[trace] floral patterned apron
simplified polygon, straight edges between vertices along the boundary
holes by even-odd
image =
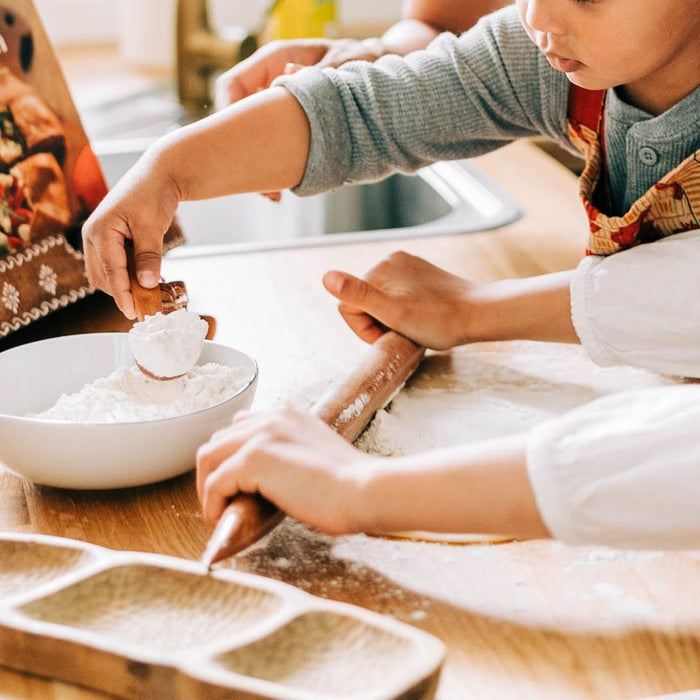
[[[651,242],[670,235],[700,228],[700,150],[690,155],[639,198],[623,216],[608,216],[603,212],[612,210],[609,186],[605,163],[604,126],[605,90],[591,91],[572,85],[570,90],[567,121],[569,137],[573,145],[585,157],[585,166],[579,182],[579,193],[589,220],[590,233],[587,254],[606,255],[643,243]]]

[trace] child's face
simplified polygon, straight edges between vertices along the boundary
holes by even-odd
[[[596,89],[624,86],[628,99],[641,107],[657,113],[670,107],[700,84],[700,0],[515,0],[521,20],[529,36],[556,69],[566,73],[572,82],[585,88]]]

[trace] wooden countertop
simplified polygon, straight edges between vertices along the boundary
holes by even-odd
[[[237,569],[281,579],[315,594],[367,607],[422,628],[445,640],[449,651],[438,693],[440,700],[472,698],[636,698],[700,687],[700,615],[696,591],[700,578],[700,552],[624,552],[595,548],[572,548],[548,541],[479,546],[454,546],[387,540],[362,536],[331,539],[287,520],[267,540],[234,560]],[[586,227],[572,174],[529,143],[518,143],[478,159],[483,167],[524,205],[525,217],[499,231],[444,237],[174,260],[166,262],[166,277],[186,280],[193,309],[216,316],[219,323],[217,341],[241,348],[256,358],[262,371],[255,406],[264,407],[286,396],[308,402],[358,358],[363,348],[338,318],[333,301],[319,283],[323,271],[336,267],[361,274],[389,252],[401,248],[475,280],[532,275],[573,267],[581,257]],[[210,532],[201,519],[192,474],[143,488],[106,492],[65,491],[32,485],[0,469],[0,530],[48,534],[74,538],[117,549],[150,551],[194,559],[199,557]],[[48,318],[0,342],[0,349],[49,335],[128,328],[107,298],[98,295]],[[82,699],[98,695],[60,683],[0,670],[0,697]],[[459,373],[461,364],[448,358],[444,371]],[[479,348],[455,350],[454,359]]]

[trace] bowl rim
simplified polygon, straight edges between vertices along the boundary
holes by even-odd
[[[170,421],[174,422],[193,417],[213,410],[241,396],[257,382],[259,375],[259,366],[256,360],[246,352],[232,346],[205,339],[203,344],[227,350],[232,350],[248,359],[252,365],[252,374],[246,383],[234,394],[205,408],[179,415],[145,420],[123,421],[71,421],[19,415],[5,413],[0,409],[0,419],[6,421],[32,423],[55,426],[64,426],[68,429],[75,429],[83,427],[91,427],[106,430],[113,428],[135,425],[158,424]],[[0,356],[4,356],[8,353],[13,354],[27,347],[81,337],[120,338],[126,340],[129,332],[96,332],[94,333],[74,333],[42,339],[16,346],[0,352]],[[113,371],[119,368],[115,367]]]

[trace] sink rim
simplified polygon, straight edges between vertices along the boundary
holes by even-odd
[[[446,214],[428,222],[411,226],[323,234],[306,237],[202,244],[188,243],[167,252],[167,258],[188,258],[262,251],[291,249],[428,237],[457,235],[494,230],[514,222],[523,216],[523,209],[511,195],[485,173],[470,159],[442,161],[424,167],[413,173],[399,173],[419,177],[447,203],[450,209]],[[143,153],[155,140],[148,137],[94,141],[92,147],[97,157]]]

